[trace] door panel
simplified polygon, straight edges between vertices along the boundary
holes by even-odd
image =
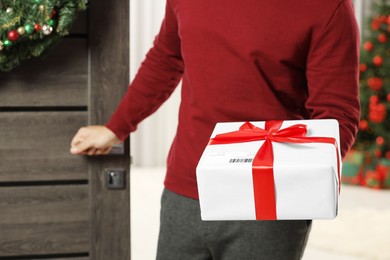
[[[44,106],[87,106],[88,62],[88,47],[86,38],[69,38],[64,40],[44,59],[33,59],[26,62],[10,73],[0,73],[0,88],[1,96],[0,107],[21,107]]]
[[[25,255],[34,255],[89,252],[89,211],[88,206],[89,200],[88,189],[88,185],[57,185],[59,186],[3,187],[0,190],[0,228],[1,232],[0,241],[0,251],[2,256]]]
[[[80,12],[77,17],[70,31],[71,36],[72,35],[86,35],[88,32],[88,12]]]
[[[0,169],[0,182],[13,182],[17,181],[24,182],[33,181],[74,180],[88,180],[88,162],[86,158],[74,156],[69,153],[70,141],[77,129],[82,125],[87,124],[87,112],[79,112],[12,112],[0,113],[0,156],[1,160]]]

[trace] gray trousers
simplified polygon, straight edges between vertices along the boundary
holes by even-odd
[[[200,218],[200,212],[199,201],[178,195],[165,189],[162,196],[161,203],[161,216],[160,231],[158,243],[157,260],[270,260],[290,260],[301,259],[306,245],[311,226],[311,220],[287,221],[202,221]]]

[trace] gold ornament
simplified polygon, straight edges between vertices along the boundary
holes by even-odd
[[[45,12],[45,6],[43,5],[39,5],[39,10],[43,12],[44,10]]]
[[[9,14],[13,12],[13,9],[10,7],[9,6],[6,10],[6,13]]]
[[[19,27],[17,30],[18,34],[20,35],[24,35],[25,33],[26,32],[24,27]]]

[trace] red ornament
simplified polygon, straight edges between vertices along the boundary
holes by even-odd
[[[372,42],[368,41],[366,42],[365,42],[363,47],[366,51],[370,51],[369,52],[373,50],[374,46]]]
[[[361,120],[359,124],[359,129],[360,129],[364,131],[368,129],[368,122],[365,120]]]
[[[390,161],[390,151],[387,151],[385,154],[386,159],[389,159]]]
[[[56,10],[53,9],[51,13],[51,18],[55,17],[57,13]]]
[[[385,43],[387,41],[387,37],[386,34],[382,33],[378,35],[378,41],[381,43]]]
[[[387,17],[385,15],[382,15],[382,17],[381,15],[379,19],[381,23],[387,23]]]
[[[41,30],[41,28],[40,23],[39,25],[38,23],[34,25],[35,32],[36,30],[37,32]]]
[[[385,140],[384,139],[382,136],[378,136],[376,139],[376,143],[381,146],[383,145]]]
[[[374,57],[373,60],[373,64],[378,67],[382,65],[383,63],[383,58],[380,56],[378,55]]]
[[[375,150],[374,153],[377,158],[380,158],[382,156],[382,152],[379,150]]]
[[[380,90],[383,86],[383,80],[381,78],[377,77],[371,77],[373,78],[368,78],[367,83],[370,88],[375,91],[376,91]]]
[[[374,104],[374,105],[379,103],[379,97],[376,95],[372,95],[371,97],[370,95],[369,102],[370,100],[370,105]]]
[[[360,72],[364,72],[367,71],[367,65],[363,63],[361,64],[360,64],[359,68]]]
[[[378,105],[370,105],[369,107],[369,111],[368,116],[369,120],[373,122],[374,123],[382,123],[386,117],[386,109],[385,105],[381,104],[376,104]]]
[[[387,18],[387,22],[390,26],[390,14]]]
[[[381,21],[378,19],[374,19],[371,24],[371,28],[375,31],[379,30],[381,25]]]
[[[390,92],[389,95],[388,93],[386,97],[388,102],[390,102]]]
[[[380,173],[379,174],[377,170],[367,170],[365,174],[365,186],[375,189],[379,189],[381,188],[381,184]],[[377,155],[376,150],[374,153],[377,158],[380,158],[381,156],[381,152],[380,154],[378,153]]]
[[[19,39],[19,35],[17,31],[16,30],[12,30],[8,32],[8,36],[7,34],[9,40],[13,42],[14,42]]]

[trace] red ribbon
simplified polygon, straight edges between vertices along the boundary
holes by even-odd
[[[252,164],[252,171],[254,190],[256,217],[257,220],[277,220],[273,166],[274,160],[272,142],[289,143],[326,143],[334,145],[336,149],[338,178],[338,183],[340,183],[340,161],[337,142],[335,138],[327,137],[307,137],[307,126],[303,124],[297,124],[280,130],[283,121],[265,121],[265,129],[260,128],[255,126],[249,122],[245,122],[237,131],[216,135],[214,138],[210,139],[209,145],[222,144],[226,144],[257,141],[263,140],[265,141],[256,154]]]

